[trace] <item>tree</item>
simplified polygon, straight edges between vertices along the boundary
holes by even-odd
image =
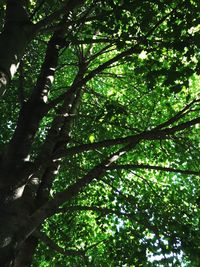
[[[190,266],[199,266],[199,168],[200,157],[198,151],[199,109],[198,86],[200,69],[199,56],[200,5],[198,0],[184,1],[161,0],[157,1],[136,1],[88,0],[62,1],[54,0],[27,1],[8,0],[1,3],[1,18],[2,26],[0,38],[1,129],[0,194],[0,266],[173,266],[179,266],[183,261]]]

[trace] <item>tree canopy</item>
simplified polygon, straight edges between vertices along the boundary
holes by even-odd
[[[7,0],[0,3],[0,19],[1,23],[0,44],[0,84],[1,96],[0,109],[1,115],[0,154],[0,263],[2,267],[113,266],[125,267],[140,266],[200,266],[199,206],[200,196],[199,112],[200,108],[199,88],[200,78],[199,50],[200,34],[200,2],[196,0],[156,0],[152,1],[124,0],[50,0]]]

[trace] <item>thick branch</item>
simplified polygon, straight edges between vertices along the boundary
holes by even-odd
[[[172,135],[180,131],[182,131],[186,129],[199,123],[200,123],[200,117],[193,119],[184,123],[182,123],[176,126],[166,129],[164,129],[160,131],[162,137],[163,136]]]
[[[46,103],[49,92],[54,80],[54,77],[58,62],[59,52],[63,45],[64,40],[63,33],[62,31],[56,31],[53,35],[48,43],[48,44],[44,61],[42,65],[40,73],[36,83],[36,85],[32,93],[32,98],[34,98]],[[64,45],[67,46],[67,43]]]
[[[173,135],[178,132],[188,128],[199,123],[200,122],[200,118],[197,118],[192,120],[178,125],[170,128],[160,130],[159,128],[157,131],[157,127],[151,130],[134,135],[120,138],[110,139],[97,142],[89,144],[85,144],[65,149],[63,151],[59,151],[55,153],[53,157],[56,158],[63,157],[69,155],[88,151],[93,150],[100,148],[106,148],[104,147],[119,145],[126,144],[134,142],[138,140],[155,140],[164,139],[168,137]]]
[[[37,208],[41,207],[44,203],[48,201],[49,196],[49,192],[53,181],[59,169],[62,159],[60,158],[56,160],[52,160],[52,153],[56,150],[68,144],[69,138],[73,123],[74,117],[68,115],[76,113],[79,106],[83,88],[74,88],[72,84],[72,87],[65,93],[64,97],[64,101],[63,105],[59,108],[60,116],[56,116],[52,123],[51,127],[48,132],[46,139],[41,148],[41,150],[35,162],[38,167],[38,171],[34,174],[30,180],[31,192],[36,195],[35,199],[35,203]],[[81,78],[85,70],[84,59],[82,59],[79,70],[75,78],[74,83],[76,80]],[[27,184],[25,190],[24,195],[30,195],[29,190],[29,184]],[[38,183],[34,185],[33,189],[31,185],[31,180],[35,181],[33,180],[37,179]]]
[[[55,151],[55,147],[58,142],[59,141],[60,141],[59,137],[61,129],[62,128],[65,121],[70,119],[71,120],[73,118],[69,118],[70,111],[74,105],[76,101],[76,97],[79,91],[83,87],[77,87],[76,85],[78,81],[82,78],[85,72],[85,68],[84,64],[80,67],[72,85],[63,96],[63,102],[62,106],[60,106],[57,112],[57,113],[61,115],[62,116],[56,116],[54,119],[48,132],[48,134],[42,146],[41,151],[38,156],[37,161],[36,159],[37,165],[43,163],[47,160],[48,160],[51,155],[52,157],[52,152]]]
[[[47,201],[48,201],[50,189],[52,185],[52,183],[59,169],[62,159],[60,158],[61,159],[54,160],[52,159],[50,163],[47,167],[45,171],[43,176],[42,176],[40,185],[37,191],[36,199],[35,199],[37,207],[41,207]],[[55,150],[60,148],[67,144],[69,140],[70,133],[71,131],[74,118],[73,116],[66,116],[64,119],[63,124],[60,130],[58,137],[54,139],[54,147],[51,148]],[[76,95],[76,96],[72,102],[72,106],[70,110],[69,111],[70,115],[72,113],[76,113],[79,106],[81,95],[81,89],[79,89],[79,90]],[[43,153],[45,153],[45,156],[49,156],[46,154],[44,150]],[[53,146],[53,140],[51,143],[52,143]],[[48,152],[51,153],[51,151]],[[49,138],[51,137],[50,135]]]

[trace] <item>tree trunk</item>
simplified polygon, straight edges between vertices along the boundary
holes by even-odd
[[[37,247],[38,243],[38,239],[36,237],[32,236],[30,236],[24,243],[14,261],[13,266],[14,267],[30,267],[32,262],[36,247]]]
[[[5,92],[5,87],[9,82],[16,72],[20,61],[30,40],[31,40],[33,33],[33,26],[30,21],[27,13],[26,8],[25,1],[9,0],[7,2],[5,24],[1,34],[0,35],[0,93],[2,96]]]

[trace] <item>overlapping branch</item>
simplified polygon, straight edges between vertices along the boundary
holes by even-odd
[[[30,218],[30,222],[27,226],[23,231],[25,231],[25,235],[26,237],[30,236],[35,229],[47,218],[51,216],[56,213],[60,206],[71,199],[84,189],[84,188],[94,180],[96,179],[99,180],[105,172],[106,168],[107,167],[111,165],[115,162],[122,156],[127,153],[130,149],[132,149],[137,145],[139,141],[137,141],[132,144],[124,147],[120,149],[115,153],[109,156],[109,157],[93,168],[85,175],[83,177],[73,184],[69,186],[64,190],[62,192],[58,192],[54,197],[55,198],[51,199],[34,213],[32,215]]]
[[[200,175],[200,171],[188,170],[178,169],[167,167],[158,166],[154,166],[146,164],[121,164],[119,165],[115,164],[113,165],[108,167],[107,169],[110,170],[130,170],[139,169],[152,170],[156,170],[160,171],[169,172],[177,173],[191,175],[195,175],[199,176]]]
[[[71,11],[75,8],[84,3],[86,1],[82,0],[74,0],[72,1],[65,1],[68,3],[66,3],[59,9],[43,19],[44,20],[39,21],[35,26],[35,31],[37,32],[44,28],[55,21],[61,17],[65,14],[70,12]]]
[[[138,140],[158,140],[170,138],[172,136],[176,133],[184,130],[199,123],[200,123],[200,117],[197,118],[186,122],[185,122],[173,127],[164,129],[157,129],[157,127],[154,128],[154,129],[137,134],[125,137],[117,138],[113,139],[109,139],[101,141],[88,144],[84,144],[77,146],[72,147],[61,150],[55,153],[53,157],[55,158],[59,157],[63,157],[74,154],[88,151],[106,147],[126,144],[134,142]],[[166,124],[168,125],[168,121]],[[165,124],[164,122],[163,125]]]
[[[154,128],[157,129],[161,129],[170,125],[176,122],[182,118],[188,113],[191,111],[191,107],[195,104],[199,102],[200,102],[200,99],[196,99],[194,100],[187,105],[181,110],[171,118],[165,122],[160,124]]]

